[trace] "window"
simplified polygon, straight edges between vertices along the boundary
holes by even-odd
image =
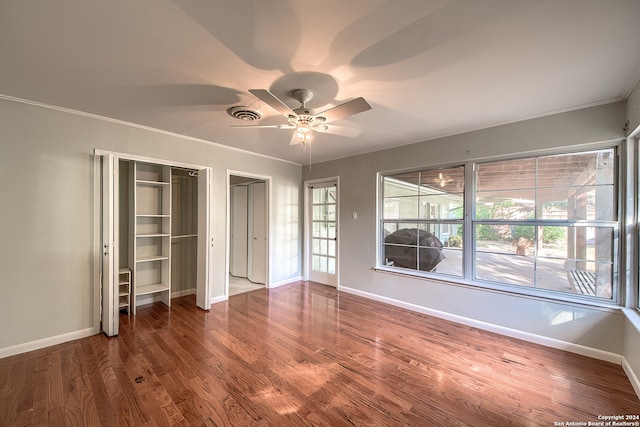
[[[615,202],[615,161],[613,149],[599,151],[494,162],[478,164],[476,168],[475,217],[473,224],[476,249],[474,256],[475,280],[504,283],[612,299],[612,285],[614,237],[617,228]]]
[[[430,275],[458,277],[466,282],[490,286],[517,288],[526,293],[534,287],[536,294],[551,292],[614,300],[614,278],[617,265],[617,170],[615,150],[611,148],[587,152],[468,164],[463,166],[391,174],[382,176],[381,263],[386,268],[418,271]],[[465,197],[469,198],[467,208],[472,211],[465,215]],[[465,188],[464,182],[473,183],[472,188]],[[464,240],[465,229],[469,239]]]
[[[464,206],[464,166],[456,167],[398,174],[383,177],[383,205],[382,222],[384,265],[399,268],[463,277],[463,259],[462,254]]]

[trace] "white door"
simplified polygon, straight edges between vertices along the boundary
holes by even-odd
[[[208,167],[198,171],[198,226],[197,249],[197,273],[196,296],[196,306],[205,310],[210,310],[209,282],[210,272],[212,238],[211,240],[209,217],[210,219],[210,181],[211,171]]]
[[[337,256],[338,246],[337,241],[338,219],[338,195],[337,180],[327,182],[309,184],[307,197],[308,209],[310,243],[308,250],[309,255],[309,280],[336,287],[337,283],[336,277],[337,273]]]
[[[230,241],[231,245],[230,256],[230,274],[237,277],[247,277],[247,266],[248,256],[247,247],[248,243],[247,198],[247,194],[248,186],[244,185],[231,187],[231,213],[230,217],[231,227],[231,232]]]
[[[266,284],[267,256],[267,223],[266,182],[259,182],[250,185],[249,192],[249,233],[250,239],[249,243],[248,274],[248,279],[255,283]]]
[[[111,154],[107,154],[102,157],[102,285],[102,329],[107,336],[113,336],[118,334],[119,323],[118,310],[118,296],[117,287],[119,258],[118,257],[118,196],[117,192],[118,186],[118,160]]]

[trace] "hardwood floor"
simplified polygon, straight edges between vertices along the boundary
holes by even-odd
[[[196,309],[193,295],[172,300],[171,310],[160,304],[138,308],[138,316],[121,317],[120,337],[110,339],[100,335],[0,360],[0,425],[58,425],[111,426],[115,425],[324,426],[446,426],[457,425],[480,426],[536,425],[553,426],[555,422],[598,422],[598,415],[640,415],[640,402],[620,366],[544,347],[423,315],[344,293],[315,283],[301,282],[270,290],[259,290],[231,297],[228,302],[215,304],[209,313]]]

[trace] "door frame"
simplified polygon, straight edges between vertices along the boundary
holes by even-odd
[[[268,290],[271,285],[270,265],[271,257],[271,217],[272,195],[272,177],[238,170],[226,169],[226,216],[227,222],[226,226],[225,275],[225,298],[229,298],[229,282],[230,266],[231,244],[231,177],[232,175],[264,181],[266,185],[266,189],[265,193],[266,197],[265,203],[266,219],[266,260],[265,264],[266,268],[265,274],[266,280],[265,286]]]
[[[100,241],[102,252],[100,267],[102,283],[106,281],[114,284],[119,278],[118,269],[115,268],[115,260],[119,260],[119,247],[118,243],[119,229],[119,221],[115,220],[115,215],[119,210],[119,200],[117,190],[119,186],[119,163],[112,154],[108,153],[102,157],[101,165],[101,211],[100,226],[101,230]],[[109,309],[105,309],[104,305],[100,304],[101,326],[107,336],[114,336],[118,334],[119,324],[117,318],[118,306],[115,295],[115,286],[102,287],[99,297],[101,302],[109,299],[113,302]]]
[[[165,166],[197,170],[204,173],[207,185],[206,192],[208,202],[203,205],[206,226],[204,231],[205,237],[202,244],[206,249],[203,261],[204,271],[198,273],[199,280],[201,275],[205,285],[203,290],[198,282],[196,292],[196,302],[201,309],[209,310],[211,303],[210,294],[211,290],[212,252],[211,248],[212,244],[211,228],[212,210],[210,206],[212,201],[211,188],[212,168],[208,166],[184,163],[171,160],[111,151],[95,148],[93,153],[94,205],[94,275],[94,328],[98,333],[102,330],[101,326],[103,305],[101,300],[102,292],[102,223],[103,219],[102,204],[102,182],[101,163],[103,158],[113,158],[117,164],[121,160],[160,164]],[[119,237],[116,233],[114,246],[119,242]],[[117,201],[118,190],[116,187],[114,197]],[[200,243],[201,229],[198,233]],[[199,184],[199,195],[202,193]],[[135,300],[130,303],[135,304]]]
[[[340,176],[334,176],[332,177],[321,178],[305,181],[304,184],[304,232],[303,277],[305,281],[309,281],[311,269],[311,257],[312,249],[311,226],[312,222],[310,213],[312,202],[309,196],[310,190],[314,184],[332,182],[336,183],[337,202],[336,205],[336,267],[336,288],[340,288],[340,248],[341,242],[340,231],[341,227],[340,206]]]

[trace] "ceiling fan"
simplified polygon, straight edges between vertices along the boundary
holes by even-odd
[[[311,138],[311,131],[354,137],[361,133],[360,129],[332,125],[328,123],[369,110],[371,107],[364,98],[360,97],[335,106],[314,115],[305,105],[313,98],[314,93],[307,89],[298,89],[293,92],[293,96],[302,106],[292,109],[266,89],[250,89],[249,92],[282,114],[287,118],[287,123],[270,125],[243,125],[233,127],[263,128],[296,129],[289,144],[307,144]]]

